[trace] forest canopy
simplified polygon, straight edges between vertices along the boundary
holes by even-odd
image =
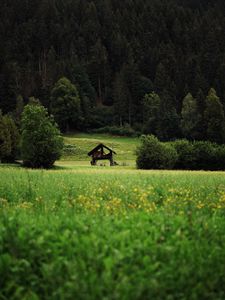
[[[9,1],[3,0],[1,4],[0,17],[0,108],[4,114],[17,111],[19,105],[25,105],[31,96],[40,99],[41,103],[51,112],[53,90],[61,78],[67,78],[72,84],[71,88],[78,91],[79,103],[79,116],[69,128],[83,130],[109,126],[129,126],[138,131],[157,134],[159,138],[166,140],[181,137],[203,139],[206,131],[211,138],[213,129],[208,129],[208,119],[213,114],[209,104],[210,88],[214,88],[217,107],[221,111],[214,114],[214,118],[220,117],[219,123],[223,122],[225,98],[225,28],[224,1],[162,0],[89,0],[15,0]],[[194,127],[190,129],[188,116],[193,119],[193,111],[196,115]],[[147,112],[157,111],[157,116],[152,116],[150,122],[145,110],[147,104]],[[159,108],[149,107],[149,103],[158,103]],[[188,111],[188,103],[192,103],[193,107]],[[155,101],[151,100],[153,91]]]

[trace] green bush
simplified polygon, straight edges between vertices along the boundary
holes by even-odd
[[[225,170],[225,145],[216,145],[214,149],[215,153],[215,157],[214,168],[216,170]]]
[[[206,141],[198,141],[190,142],[186,140],[178,140],[174,142],[170,143],[161,143],[155,136],[152,135],[148,136],[142,136],[141,140],[141,144],[137,150],[137,161],[136,161],[138,169],[168,169],[199,170],[225,170],[225,145],[220,145]]]
[[[191,169],[193,165],[193,159],[194,161],[193,152],[193,144],[191,143],[187,140],[177,140],[174,142],[170,144],[176,149],[178,156],[174,169]]]
[[[151,135],[147,136],[142,136],[141,139],[141,143],[137,150],[137,158],[136,163],[138,168],[141,169],[172,169],[174,166],[177,160],[177,153],[175,149],[175,148],[168,144],[164,144],[159,141],[155,136]]]
[[[215,150],[215,146],[212,143],[204,141],[197,141],[193,142],[193,150],[192,154],[193,158],[192,165],[189,167],[194,170],[214,170],[215,168],[215,162],[216,158],[215,154],[216,154]]]
[[[52,118],[48,114],[47,110],[41,105],[27,105],[24,109],[22,116],[22,124],[21,147],[21,153],[24,165],[29,167],[36,168],[50,168],[54,164],[55,160],[59,159],[62,153],[63,145],[63,140],[57,127]]]
[[[178,154],[178,159],[175,165],[176,170],[177,169],[202,170],[225,170],[225,145],[220,145],[206,141],[199,141],[189,142],[186,140],[179,140],[172,143],[172,145],[176,150]]]

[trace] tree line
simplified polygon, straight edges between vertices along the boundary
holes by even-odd
[[[108,126],[131,126],[136,132],[152,133],[165,140],[183,137],[190,139],[207,139],[221,143],[224,142],[225,62],[225,30],[224,1],[220,1],[164,0],[92,0],[43,0],[37,1],[13,0],[9,2],[5,0],[1,3],[0,18],[0,108],[4,114],[10,113],[18,123],[22,110],[31,96],[37,97],[54,117],[63,131],[74,130],[87,130]],[[216,130],[219,136],[215,136]]]

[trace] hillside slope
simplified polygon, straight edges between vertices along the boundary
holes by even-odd
[[[135,160],[135,150],[138,144],[138,138],[134,138],[113,136],[108,135],[104,134],[75,134],[71,135],[66,135],[64,138],[65,145],[67,150],[64,153],[62,160],[67,161],[89,161],[90,159],[87,154],[91,150],[100,143],[102,143],[114,150],[118,154],[114,157],[116,161],[122,163],[133,163]]]

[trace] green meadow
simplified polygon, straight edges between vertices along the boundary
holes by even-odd
[[[91,150],[95,147],[100,143],[102,143],[106,145],[117,153],[114,159],[122,164],[134,164],[135,158],[135,149],[139,143],[138,138],[122,137],[113,137],[109,135],[105,134],[73,134],[65,136],[64,141],[66,145],[74,146],[74,151],[73,155],[64,155],[62,160],[79,162],[84,161],[89,161],[90,159],[87,154]]]
[[[74,135],[65,137],[66,143],[75,145],[79,151],[74,157],[64,157],[53,170],[37,170],[23,169],[18,166],[0,166],[0,299],[135,299],[225,299],[225,172],[153,171],[140,171],[135,168],[135,148],[138,143],[138,139],[120,138],[112,138],[105,136]],[[91,167],[86,153],[94,147],[98,142],[102,142],[113,148],[118,154],[119,166],[113,167],[103,166]]]

